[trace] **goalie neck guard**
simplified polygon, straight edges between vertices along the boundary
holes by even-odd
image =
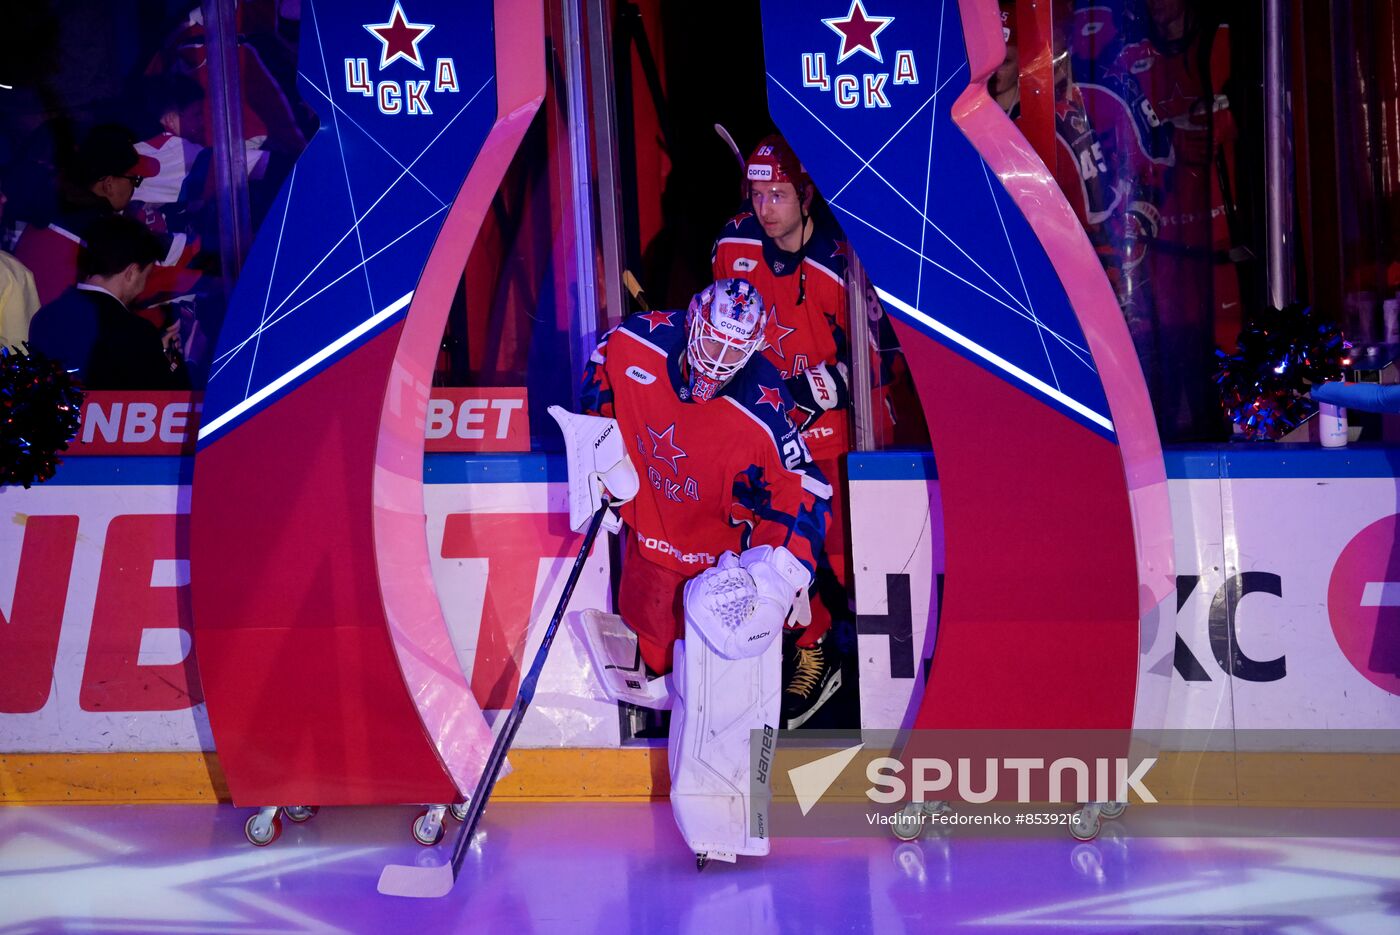
[[[709,401],[735,375],[762,346],[767,315],[762,299],[750,283],[741,279],[724,279],[713,283],[693,298],[687,312],[688,339],[686,355],[690,368],[691,397],[698,402]]]

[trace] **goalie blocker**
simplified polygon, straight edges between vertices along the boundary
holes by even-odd
[[[616,419],[574,413],[556,405],[547,410],[559,426],[564,439],[568,478],[570,528],[574,531],[582,531],[603,501],[603,493],[607,493],[614,508],[635,498],[640,489],[639,476],[627,453]],[[606,531],[616,533],[621,526],[614,512],[603,526]]]

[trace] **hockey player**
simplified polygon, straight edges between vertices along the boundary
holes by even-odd
[[[1229,216],[1234,209],[1225,196],[1231,185],[1235,129],[1227,88],[1230,75],[1229,30],[1216,7],[1193,0],[1151,0],[1145,4],[1143,39],[1125,45],[1116,65],[1136,76],[1160,121],[1171,125],[1175,163],[1168,175],[1161,205],[1161,229],[1150,258],[1163,357],[1171,362],[1163,371],[1164,390],[1172,403],[1184,399],[1174,426],[1168,426],[1168,440],[1214,440],[1222,435],[1223,425],[1211,378],[1215,365],[1214,345],[1231,348],[1241,326],[1239,282],[1233,261]]]
[[[1154,400],[1160,400],[1156,322],[1146,284],[1144,257],[1159,225],[1160,177],[1172,157],[1169,130],[1160,125],[1132,75],[1098,67],[1096,57],[1106,44],[1121,46],[1112,12],[1098,5],[1074,10],[1068,33],[1055,30],[1053,68],[1057,153],[1051,171],[1090,238],[1116,294]],[[1000,0],[1006,57],[988,83],[989,92],[1014,121],[1020,121],[1019,58],[1016,4],[1011,0]]]
[[[693,299],[687,312],[657,311],[631,317],[608,334],[588,363],[582,395],[584,412],[612,420],[582,445],[600,451],[618,434],[641,479],[638,494],[620,507],[625,543],[617,610],[621,623],[634,632],[649,674],[671,672],[669,691],[628,699],[673,709],[669,740],[673,808],[683,835],[702,861],[768,853],[761,802],[750,799],[750,731],[762,730],[770,737],[778,722],[783,628],[794,610],[800,619],[826,527],[830,488],[812,462],[789,412],[795,405],[776,370],[756,352],[763,343],[767,313],[754,287],[740,279],[716,281]],[[592,642],[618,633],[599,634],[597,612],[586,612]],[[575,452],[571,446],[571,488],[591,481],[574,476]],[[605,487],[617,468],[600,462]]]
[[[1144,359],[1164,441],[1215,437],[1220,430],[1219,409],[1212,400],[1208,370],[1214,342],[1229,348],[1239,327],[1239,295],[1229,224],[1235,206],[1225,197],[1230,185],[1234,129],[1226,88],[1229,77],[1229,31],[1212,6],[1188,0],[1151,0],[1119,11],[1097,5],[1076,11],[1070,38],[1087,108],[1122,178],[1130,178],[1134,186],[1121,232],[1123,275],[1121,283],[1131,295],[1130,326],[1151,316],[1155,345],[1152,355],[1163,361],[1156,380]]]
[[[1057,183],[1086,231],[1098,247],[1096,235],[1117,207],[1122,194],[1113,187],[1105,154],[1088,114],[1078,85],[1072,80],[1068,53],[1064,47],[1062,32],[1056,32],[1053,71],[1055,94],[1055,117],[1056,155],[1051,169]],[[1020,61],[1014,1],[1001,0],[1002,31],[1007,50],[1002,65],[989,77],[988,91],[1011,119],[1019,123],[1022,118],[1020,94]]]
[[[816,188],[784,138],[772,134],[759,144],[745,164],[749,207],[729,221],[714,245],[711,270],[715,277],[742,276],[754,284],[769,310],[763,356],[778,370],[796,404],[794,417],[819,469],[832,482],[831,521],[821,559],[811,625],[797,635],[783,698],[784,725],[789,728],[800,727],[841,688],[840,658],[826,637],[832,625],[832,613],[847,613],[847,578],[840,458],[850,449],[849,324],[846,286],[847,246],[833,226],[820,222],[811,211]]]
[[[625,564],[648,563],[623,575],[619,599],[621,615],[639,634],[643,659],[656,673],[670,670],[670,644],[681,635],[678,599],[682,582],[715,564],[724,550],[740,551],[757,545],[784,546],[812,571],[824,536],[830,487],[815,466],[788,412],[794,405],[779,376],[754,353],[761,345],[766,312],[758,293],[745,280],[719,280],[694,297],[687,312],[655,311],[627,319],[603,340],[587,366],[581,402],[585,412],[615,419],[643,478],[642,494],[620,510],[627,528]]]

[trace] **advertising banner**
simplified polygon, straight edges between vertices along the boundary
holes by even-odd
[[[1397,483],[1393,477],[1225,477],[1217,460],[1177,461],[1170,487],[1177,548],[1178,584],[1175,649],[1149,664],[1173,675],[1167,726],[1175,730],[1379,730],[1400,728],[1400,538]],[[74,482],[5,490],[0,538],[0,752],[189,751],[212,748],[190,637],[187,462],[163,457],[66,466]],[[565,488],[545,456],[457,458],[440,454],[426,461],[426,528],[433,574],[458,659],[488,720],[510,704],[570,564]],[[851,467],[850,516],[857,605],[861,726],[868,731],[908,727],[937,652],[939,597],[944,567],[940,489],[926,457],[894,454],[865,456]],[[558,637],[518,742],[526,747],[615,747],[621,742],[619,709],[603,698],[570,614]],[[572,609],[611,607],[608,549],[598,548],[586,567]]]

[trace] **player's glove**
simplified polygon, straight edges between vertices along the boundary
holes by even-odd
[[[727,551],[720,556],[716,565],[687,582],[682,593],[688,637],[699,636],[724,658],[747,658],[761,654],[777,637],[798,598],[804,595],[811,579],[810,573],[785,547],[758,546],[745,551],[741,557]]]
[[[755,585],[757,612],[765,612],[788,626],[805,627],[811,623],[811,614],[808,602],[808,591],[812,578],[811,574],[791,552],[784,547],[762,545],[747,549],[739,557],[739,564],[749,572]]]
[[[802,424],[809,422],[828,410],[849,408],[850,396],[848,374],[845,364],[838,363],[832,366],[822,363],[799,374],[786,381],[786,385],[798,407],[808,415]]]

